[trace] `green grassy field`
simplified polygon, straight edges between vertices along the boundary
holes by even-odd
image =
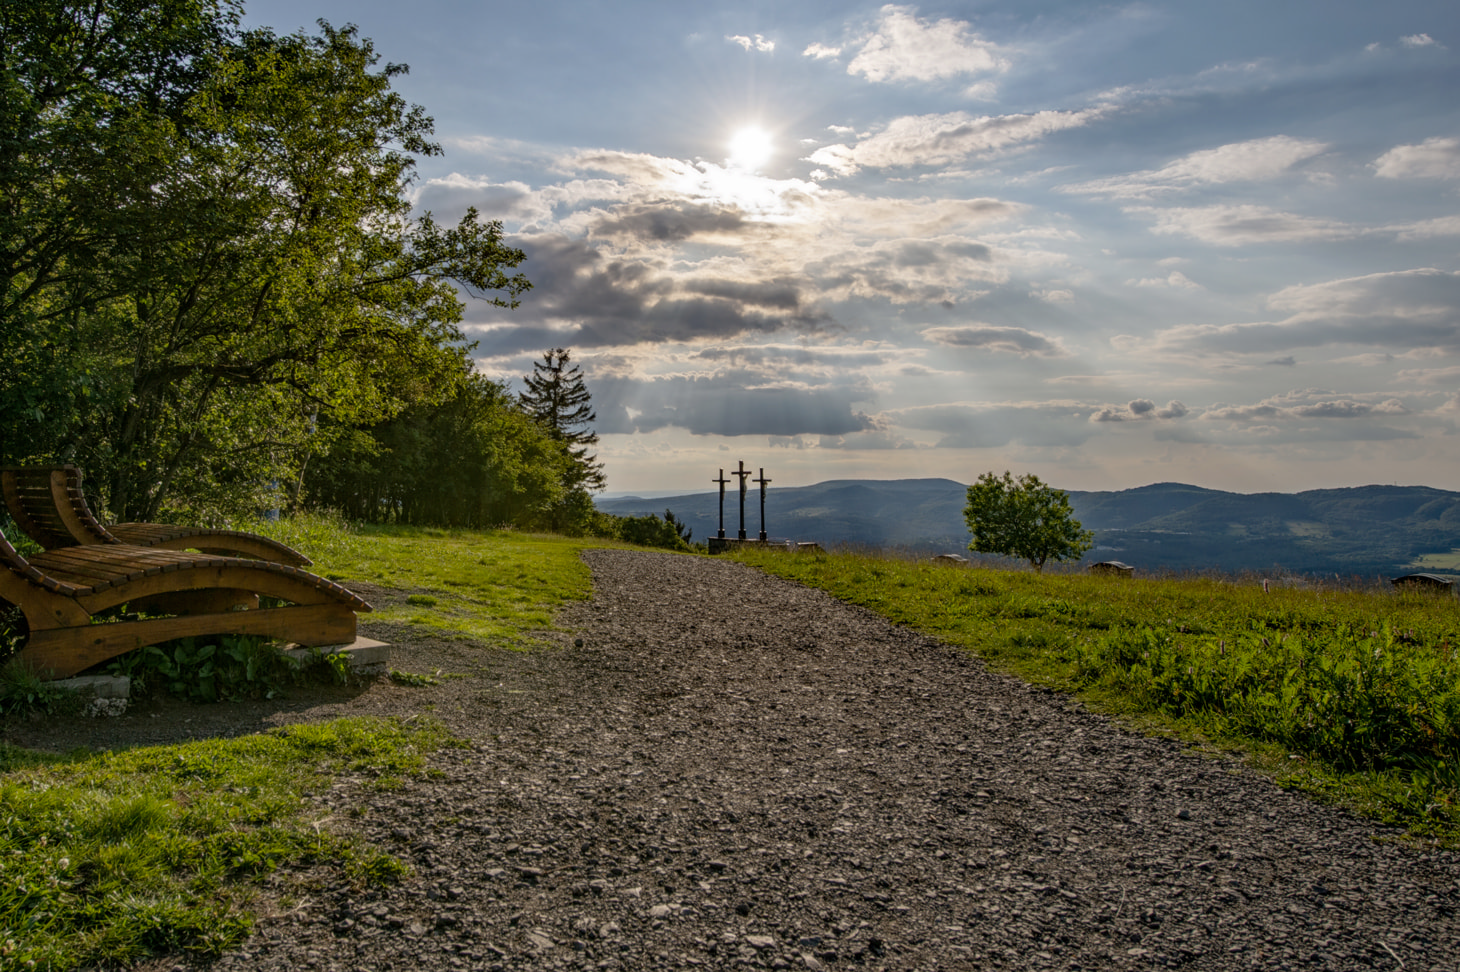
[[[858,555],[794,555],[748,552],[736,556],[770,573],[803,583],[975,652],[993,667],[1031,681],[1077,694],[1103,710],[1132,718],[1148,727],[1245,751],[1284,782],[1450,844],[1460,842],[1460,615],[1455,598],[1429,595],[1275,589],[1265,594],[1257,583],[1239,586],[1218,579],[1144,580],[963,568]]]
[[[501,646],[517,647],[530,642],[534,632],[551,628],[555,612],[566,602],[591,596],[591,573],[578,554],[586,547],[618,546],[616,542],[504,531],[480,531],[406,527],[353,527],[335,520],[315,516],[251,524],[250,528],[301,549],[315,561],[312,571],[347,585],[358,580],[389,588],[423,592],[405,606],[375,610],[368,618],[427,625]]]

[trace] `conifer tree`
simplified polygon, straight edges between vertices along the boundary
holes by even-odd
[[[567,443],[575,464],[569,489],[602,490],[606,484],[602,465],[589,449],[599,441],[591,425],[597,418],[579,366],[569,366],[571,352],[563,347],[545,351],[542,360],[534,362],[534,373],[523,377],[527,388],[520,396],[522,407],[556,439]]]

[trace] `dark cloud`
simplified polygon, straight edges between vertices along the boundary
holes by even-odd
[[[726,362],[730,364],[778,368],[776,369],[828,366],[842,368],[883,366],[895,356],[891,353],[879,351],[850,351],[832,348],[808,348],[764,346],[710,348],[699,352],[694,357],[705,360]],[[928,373],[925,368],[921,373]]]
[[[579,348],[623,346],[641,343],[732,337],[749,333],[769,334],[787,328],[813,332],[834,324],[830,316],[804,295],[798,282],[787,279],[748,283],[701,278],[679,283],[642,261],[606,254],[591,243],[550,234],[512,240],[528,254],[523,269],[534,286],[514,311],[486,308],[486,330],[467,325],[483,356],[499,356],[540,348],[545,340]]]
[[[1144,399],[1137,399],[1129,402],[1124,409],[1117,407],[1104,407],[1094,412],[1090,417],[1090,422],[1099,423],[1179,419],[1190,413],[1188,407],[1178,400],[1172,400],[1163,408],[1158,408],[1152,400]]]
[[[794,312],[802,308],[803,298],[799,283],[788,278],[780,278],[775,280],[747,282],[713,279],[699,279],[683,281],[680,288],[689,293],[726,299],[738,303]]]
[[[739,209],[717,205],[697,204],[686,201],[663,201],[629,205],[616,208],[613,214],[597,221],[590,227],[589,236],[613,239],[648,240],[659,242],[680,242],[702,235],[736,233],[752,228]]]
[[[983,244],[969,242],[957,243],[935,243],[924,241],[908,241],[897,245],[892,262],[895,266],[906,268],[918,268],[942,266],[946,264],[950,256],[972,259],[981,262],[992,262],[993,256],[991,248]]]
[[[986,350],[1049,357],[1063,356],[1067,353],[1060,343],[1040,333],[1022,328],[985,325],[927,328],[921,332],[926,339],[934,343],[955,347],[981,348]]]

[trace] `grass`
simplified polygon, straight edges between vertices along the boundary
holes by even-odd
[[[412,592],[405,605],[377,608],[365,621],[391,621],[422,625],[507,647],[532,645],[534,633],[551,629],[555,613],[567,602],[591,596],[591,573],[578,554],[587,547],[620,546],[615,541],[530,534],[507,530],[483,531],[411,527],[352,527],[327,517],[304,516],[248,526],[306,552],[315,562],[314,571],[348,586],[353,580]]]
[[[1235,585],[1218,579],[1143,580],[959,568],[846,554],[794,556],[748,551],[735,556],[770,573],[807,584],[979,654],[993,667],[1038,684],[1076,693],[1106,711],[1143,720],[1147,725],[1246,751],[1288,784],[1452,845],[1460,842],[1460,622],[1454,599],[1431,595],[1275,589],[1265,594],[1258,584]]]
[[[422,771],[424,754],[450,740],[438,725],[367,719],[343,719],[324,724],[295,726],[259,735],[111,753],[53,755],[0,746],[0,968],[66,969],[131,962],[149,955],[187,953],[214,955],[241,941],[253,926],[249,906],[262,877],[280,868],[329,862],[360,886],[397,880],[405,865],[373,848],[331,831],[307,797],[327,788],[334,776],[349,773],[381,787]]]

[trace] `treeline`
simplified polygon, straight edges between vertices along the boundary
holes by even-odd
[[[84,469],[92,503],[114,519],[220,521],[290,506],[332,506],[359,520],[599,531],[590,496],[604,481],[590,452],[591,430],[554,422],[526,399],[473,372],[462,330],[462,294],[512,308],[531,285],[517,269],[525,254],[504,242],[501,225],[470,211],[453,227],[411,210],[416,157],[440,153],[429,116],[390,89],[405,67],[386,63],[352,27],[286,35],[242,27],[236,4],[211,0],[34,0],[0,5],[0,464],[75,462]],[[582,420],[586,398],[556,414]]]

